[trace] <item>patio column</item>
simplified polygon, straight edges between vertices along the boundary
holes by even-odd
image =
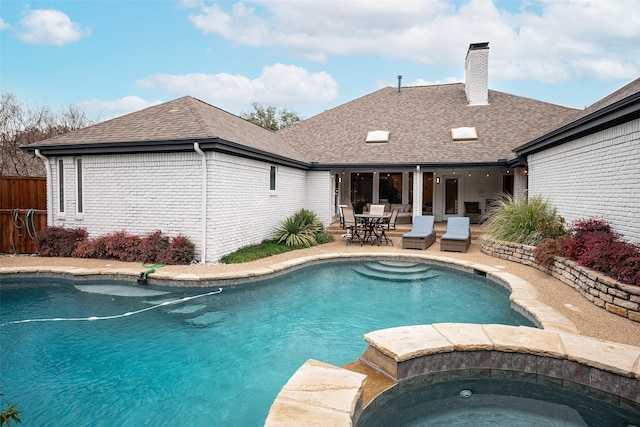
[[[422,192],[423,186],[423,173],[419,165],[418,165],[413,173],[413,200],[411,201],[412,205],[413,217],[417,216],[422,215],[423,196]]]

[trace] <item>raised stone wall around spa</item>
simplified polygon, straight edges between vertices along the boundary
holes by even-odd
[[[549,267],[536,264],[533,254],[535,247],[511,242],[493,240],[486,237],[482,237],[481,249],[483,253],[499,258],[519,263],[537,268],[577,290],[588,300],[597,306],[615,314],[640,323],[640,287],[629,285],[616,281],[609,277],[589,268],[583,267],[572,261],[556,256]]]
[[[401,395],[433,385],[457,380],[486,379],[512,380],[552,387],[559,391],[576,392],[635,413],[640,412],[640,372],[638,364],[640,357],[639,348],[595,339],[579,335],[553,332],[532,328],[501,325],[487,325],[447,323],[441,324],[407,326],[375,331],[364,335],[369,346],[359,359],[364,363],[378,370],[394,380],[395,384],[373,398],[358,419],[356,425],[365,425],[376,411]]]

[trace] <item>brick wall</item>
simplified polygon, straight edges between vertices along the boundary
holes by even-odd
[[[492,240],[485,236],[482,240],[481,247],[482,252],[495,257],[535,267],[547,273],[578,291],[588,300],[595,305],[613,313],[640,323],[640,288],[618,282],[594,270],[580,266],[574,262],[564,258],[556,257],[551,265],[547,268],[536,264],[533,255],[535,247],[516,243]]]
[[[332,222],[333,214],[332,208],[334,203],[334,194],[332,177],[330,171],[320,171],[318,172],[307,172],[306,177],[306,187],[305,202],[306,208],[315,212],[326,227]]]
[[[92,237],[124,229],[130,233],[143,234],[159,230],[169,236],[186,235],[196,246],[198,259],[202,256],[203,180],[202,157],[195,152],[185,153],[82,156],[84,188],[84,213],[77,213],[76,174],[75,158],[64,157],[65,213],[59,213],[58,158],[51,158],[53,187],[52,192],[53,212],[52,225],[85,228]],[[327,226],[330,222],[331,184],[329,173],[313,173],[277,165],[277,191],[270,191],[270,172],[271,164],[207,151],[207,187],[206,262],[212,262],[241,247],[271,238],[275,227],[284,219],[304,207],[315,211]]]
[[[540,195],[550,202],[568,222],[578,219],[593,217],[601,217],[610,221],[614,230],[623,235],[626,240],[640,244],[640,228],[638,224],[640,216],[640,174],[637,169],[640,164],[640,119],[637,119],[529,156],[528,160],[529,172],[529,195]]]

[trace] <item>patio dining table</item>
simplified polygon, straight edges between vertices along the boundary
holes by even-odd
[[[392,240],[387,237],[384,228],[382,225],[389,221],[391,214],[389,213],[385,213],[381,215],[367,214],[354,214],[356,221],[362,224],[362,234],[358,231],[358,227],[356,227],[352,235],[351,241],[359,241],[361,245],[369,241],[373,244],[377,243],[379,246],[383,241],[387,244],[393,244]]]

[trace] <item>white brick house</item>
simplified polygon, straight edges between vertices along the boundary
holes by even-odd
[[[528,187],[529,195],[539,195],[549,201],[568,222],[578,219],[602,218],[610,222],[614,230],[627,240],[640,245],[640,80],[637,79],[582,112],[577,118],[553,131],[545,134],[526,144],[515,149],[516,154],[527,157],[529,183]]]
[[[359,209],[367,202],[398,204],[414,215],[433,214],[437,222],[465,214],[466,203],[476,203],[482,210],[497,193],[509,192],[520,198],[539,193],[550,198],[568,220],[579,215],[604,214],[613,220],[616,229],[632,239],[639,239],[633,220],[638,217],[638,180],[633,172],[638,164],[638,118],[621,122],[615,113],[584,112],[488,89],[488,42],[470,45],[466,62],[467,83],[411,87],[384,88],[273,133],[215,107],[188,96],[22,148],[42,159],[47,169],[49,225],[86,228],[91,237],[121,230],[140,235],[160,230],[170,236],[185,234],[196,246],[196,259],[211,263],[241,247],[270,239],[277,224],[303,207],[315,212],[326,226],[336,219],[337,204],[350,203]],[[570,186],[580,189],[580,197],[563,201],[560,195],[571,195]],[[614,168],[617,174],[607,181],[603,177]],[[592,125],[588,133],[583,129],[584,119]],[[555,144],[556,135],[563,134],[562,144]],[[372,132],[383,139],[366,140]],[[592,165],[593,177],[584,165]],[[611,198],[604,207],[604,194]],[[609,118],[609,127],[599,121]],[[543,136],[548,129],[560,129]]]

